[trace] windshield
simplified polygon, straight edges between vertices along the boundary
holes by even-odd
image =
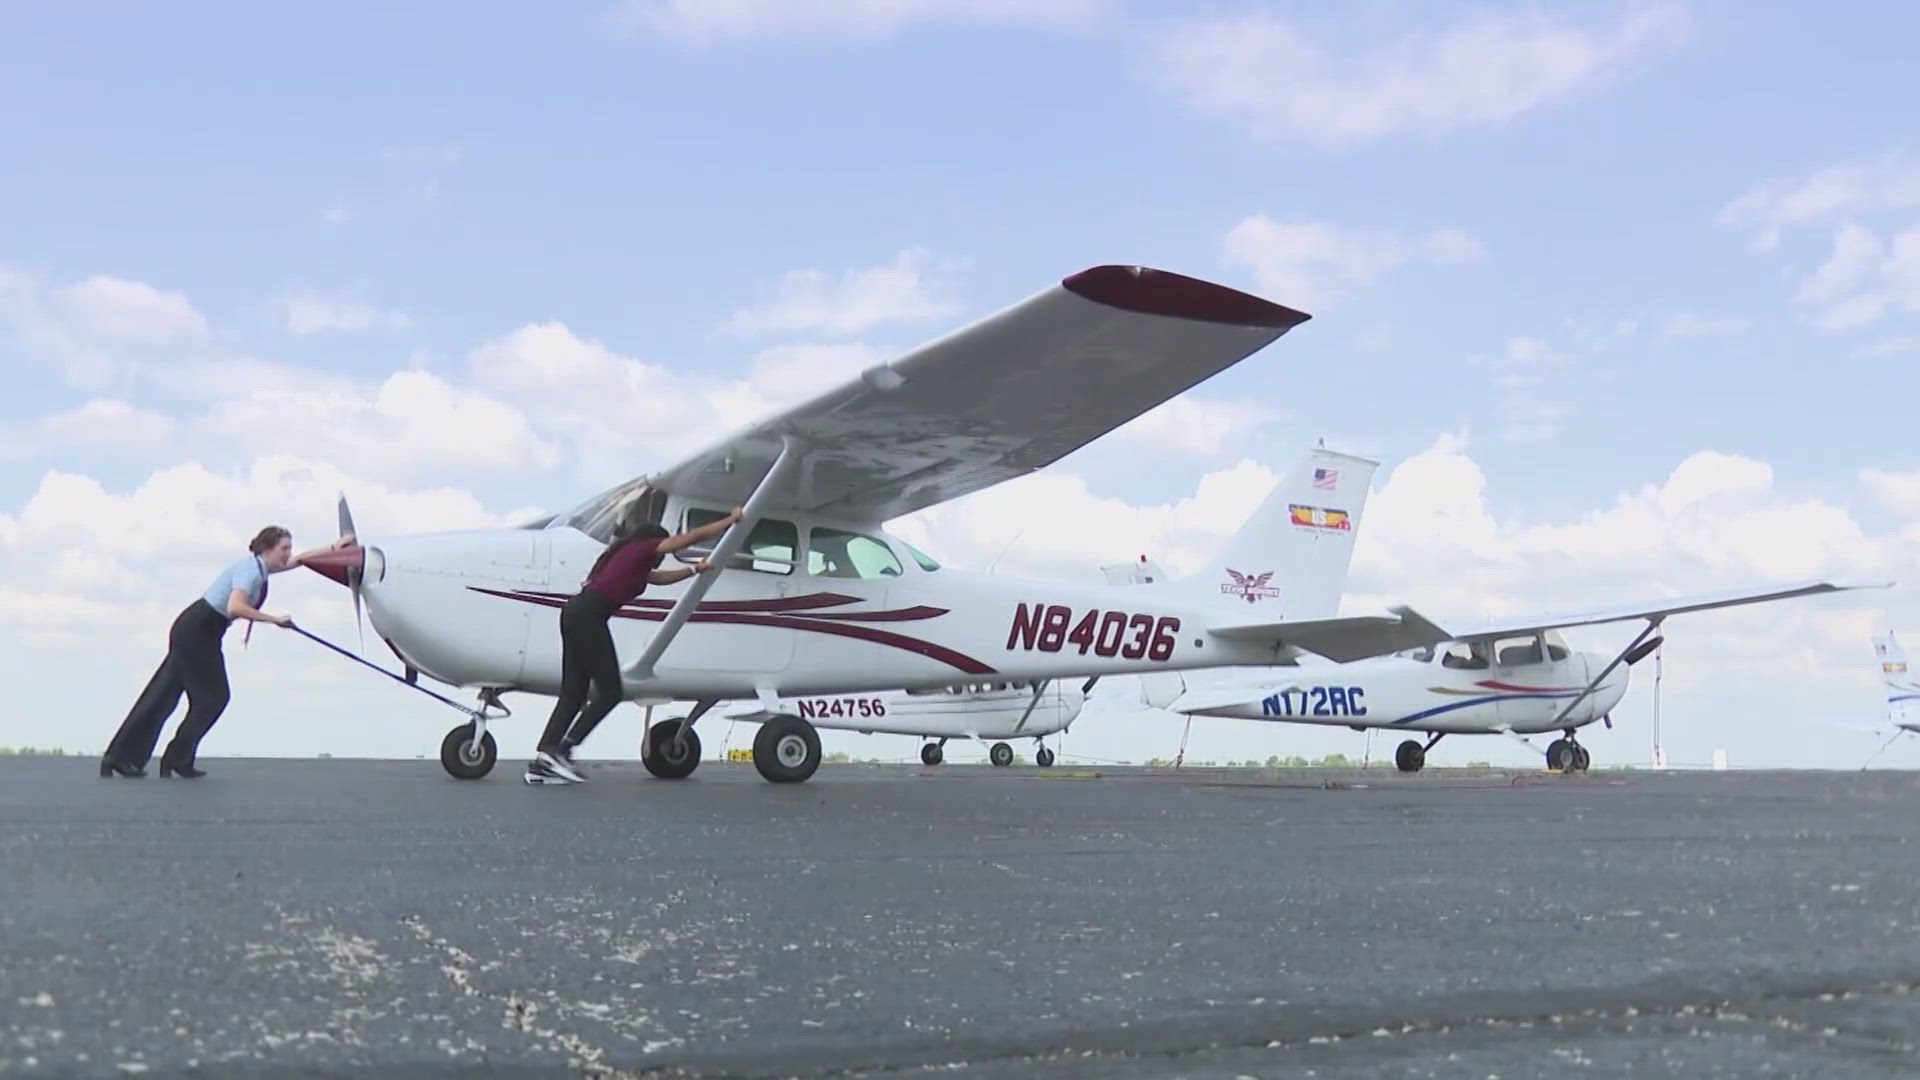
[[[623,484],[598,495],[572,510],[554,517],[546,527],[551,528],[572,527],[603,543],[610,542],[616,525],[634,504],[651,504],[651,517],[656,520],[664,506],[665,494],[651,489],[643,478]]]
[[[931,572],[940,570],[940,564],[903,540],[895,539],[899,544],[924,571]]]

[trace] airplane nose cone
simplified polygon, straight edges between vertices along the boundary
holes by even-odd
[[[303,562],[304,566],[344,586],[350,584],[348,577],[349,569],[363,569],[365,564],[365,549],[358,545],[350,545],[344,548],[315,555]]]

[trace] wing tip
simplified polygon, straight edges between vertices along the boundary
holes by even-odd
[[[1103,265],[1086,269],[1063,280],[1062,284],[1067,290],[1095,303],[1138,314],[1183,318],[1199,321],[1286,331],[1312,318],[1304,313],[1229,287],[1167,271],[1139,266]]]

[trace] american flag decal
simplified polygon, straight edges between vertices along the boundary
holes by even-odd
[[[1315,468],[1313,475],[1312,486],[1317,489],[1332,491],[1336,490],[1338,481],[1340,475],[1338,470],[1323,468]]]

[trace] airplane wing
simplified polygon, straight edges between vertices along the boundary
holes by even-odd
[[[1217,624],[1207,628],[1210,634],[1229,640],[1271,641],[1277,648],[1293,647],[1342,663],[1453,640],[1456,636],[1405,606],[1392,608],[1392,616],[1359,616],[1244,624]]]
[[[768,512],[826,513],[856,520],[888,520],[1041,468],[1251,355],[1310,316],[1226,287],[1164,271],[1138,267],[1098,266],[1068,277],[1057,285],[745,429],[650,478],[652,488],[723,504],[744,502],[773,462],[787,434],[801,438],[806,451],[788,491],[769,493]]]
[[[1811,580],[1772,586],[1727,591],[1550,614],[1504,618],[1471,625],[1453,625],[1452,640],[1471,641],[1527,635],[1547,630],[1641,619],[1864,588],[1889,588],[1892,582],[1869,584],[1840,584],[1824,580]]]

